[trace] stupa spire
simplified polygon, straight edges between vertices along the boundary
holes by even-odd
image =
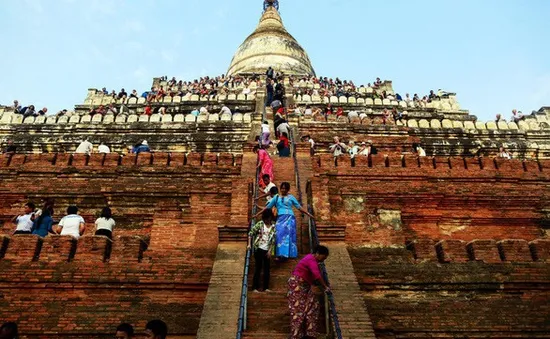
[[[291,34],[285,28],[278,9],[279,5],[278,1],[274,1],[264,0],[264,11],[257,27],[253,33],[243,42],[236,52],[227,73],[229,75],[255,73],[263,73],[270,66],[279,72],[284,72],[285,74],[306,75],[315,75],[314,71],[309,58],[305,51]]]

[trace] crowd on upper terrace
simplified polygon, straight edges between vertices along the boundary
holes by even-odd
[[[409,102],[413,102],[416,107],[424,107],[433,100],[448,97],[455,94],[440,89],[435,93],[433,89],[428,94],[421,97],[416,93],[411,97],[407,92],[404,98],[398,93],[393,93],[379,77],[371,84],[356,86],[353,81],[343,80],[338,78],[334,79],[320,76],[322,77],[301,77],[303,78],[290,77],[290,82],[291,86],[295,87],[295,97],[297,98],[304,95],[308,95],[312,97],[323,97],[327,98],[334,97],[346,97],[363,98],[370,97],[375,98]]]
[[[187,81],[179,80],[174,77],[170,80],[165,76],[161,77],[158,85],[152,86],[150,90],[140,93],[134,88],[130,94],[123,88],[117,93],[114,89],[110,92],[104,87],[99,93],[100,95],[109,96],[116,100],[125,100],[131,98],[144,98],[148,102],[152,103],[157,102],[162,102],[166,96],[174,97],[178,96],[183,97],[191,95],[197,95],[201,97],[214,97],[218,95],[225,95],[234,93],[248,95],[255,94],[257,88],[262,85],[260,77],[254,76],[227,76],[223,73],[221,76],[213,77],[206,76],[192,81]]]

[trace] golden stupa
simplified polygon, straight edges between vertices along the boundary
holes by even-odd
[[[270,66],[277,70],[286,74],[301,75],[316,75],[307,54],[293,36],[287,32],[277,9],[271,6],[265,10],[256,29],[241,45],[235,53],[228,71],[228,75],[256,73],[264,73]]]

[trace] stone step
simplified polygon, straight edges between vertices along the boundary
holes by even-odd
[[[250,291],[248,297],[248,325],[244,337],[249,339],[282,338],[288,338],[288,334],[290,329],[290,324],[287,296],[287,282],[294,268],[298,262],[298,258],[282,263],[272,263],[271,270],[270,292],[254,293]],[[251,262],[249,281],[251,287],[255,263]]]

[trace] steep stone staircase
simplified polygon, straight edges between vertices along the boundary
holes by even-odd
[[[294,259],[281,263],[272,262],[271,269],[271,279],[270,286],[271,292],[255,293],[250,291],[248,297],[248,322],[247,330],[244,335],[245,339],[284,339],[288,338],[290,328],[290,324],[287,294],[287,282],[291,274],[299,259]],[[274,166],[274,172],[275,182],[279,187],[282,182],[289,182],[291,186],[290,194],[293,194],[298,200],[298,188],[296,187],[294,161],[293,157],[287,158],[280,158],[276,155],[272,155]],[[297,238],[299,250],[301,254],[300,258],[309,251],[307,232],[307,218],[303,218],[300,212],[295,211],[297,222]],[[254,269],[254,261],[251,262],[249,281],[249,286],[252,286],[252,282]],[[324,318],[320,325],[322,329],[324,322]],[[305,232],[301,231],[305,228]],[[305,201],[305,194],[303,198]]]
[[[250,290],[248,298],[248,326],[244,336],[245,339],[261,339],[268,338],[279,339],[288,338],[289,328],[289,313],[286,295],[287,291],[287,281],[292,271],[298,260],[290,260],[284,263],[272,263],[271,272],[270,292],[255,293]],[[254,268],[251,266],[251,273],[249,277],[249,286],[252,286],[252,281]]]

